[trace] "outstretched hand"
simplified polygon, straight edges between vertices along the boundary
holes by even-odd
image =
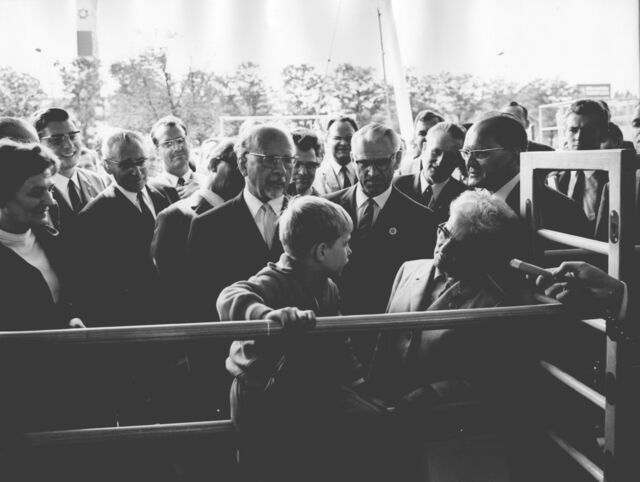
[[[302,310],[292,307],[286,307],[270,312],[266,318],[280,323],[286,333],[302,333],[314,328],[316,323],[316,317],[314,312],[310,310]]]
[[[564,262],[559,267],[550,269],[553,277],[538,277],[536,284],[545,288],[545,294],[573,307],[581,313],[590,314],[603,312],[608,309],[615,311],[619,310],[624,291],[624,284],[598,268],[584,262]]]

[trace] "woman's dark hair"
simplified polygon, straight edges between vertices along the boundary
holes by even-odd
[[[54,174],[57,170],[58,162],[54,154],[47,147],[34,143],[20,143],[7,139],[2,139],[0,142],[0,206],[5,206],[17,193],[21,187],[29,177],[45,172],[47,169],[51,169]]]
[[[291,132],[294,144],[297,148],[304,152],[313,149],[317,157],[322,157],[323,146],[318,135],[312,130],[305,128],[296,128]]]
[[[219,162],[227,162],[232,167],[237,167],[237,156],[234,150],[235,140],[236,139],[229,137],[221,139],[218,143],[210,142],[204,148],[203,154],[205,157],[207,164],[207,169],[212,172],[217,170]]]

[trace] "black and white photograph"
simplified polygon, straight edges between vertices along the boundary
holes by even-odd
[[[0,0],[0,359],[0,482],[640,482],[640,296],[640,0]]]

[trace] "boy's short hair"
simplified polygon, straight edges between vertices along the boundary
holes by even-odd
[[[279,237],[285,252],[295,259],[300,259],[308,254],[312,247],[323,242],[331,245],[339,238],[353,229],[353,223],[348,213],[339,205],[320,197],[312,196],[301,196],[290,201],[289,205],[280,218],[279,223]]]

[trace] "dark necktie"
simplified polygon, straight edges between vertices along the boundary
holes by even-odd
[[[424,191],[423,194],[423,201],[425,206],[429,206],[430,203],[433,195],[433,190],[430,184]]]
[[[145,222],[149,222],[155,225],[155,218],[144,200],[142,191],[137,193],[137,198],[141,212],[141,214]]]
[[[361,218],[358,224],[358,231],[359,231],[365,234],[369,232],[373,226],[374,210],[374,206],[375,202],[372,198],[368,198],[367,205]]]
[[[177,181],[177,186],[184,186],[185,184],[185,179],[183,177],[179,177]]]
[[[71,205],[74,212],[77,213],[81,211],[84,206],[83,205],[80,195],[76,186],[74,182],[69,178],[68,185],[68,192]]]
[[[340,170],[340,172],[342,176],[343,182],[343,186],[341,187],[345,188],[350,187],[352,184],[350,179],[349,176],[348,170],[346,166],[343,166]]]
[[[581,208],[582,207],[584,194],[585,190],[585,175],[583,171],[576,171],[576,182],[572,193],[571,194],[571,198],[577,202]]]

